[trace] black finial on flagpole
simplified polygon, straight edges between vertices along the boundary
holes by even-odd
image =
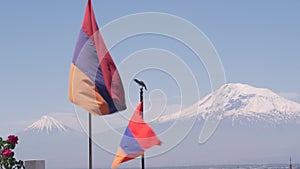
[[[146,91],[147,89],[147,88],[144,82],[140,80],[136,79],[133,80],[138,84],[139,84],[140,87],[145,88]]]
[[[147,89],[147,88],[144,82],[140,80],[136,79],[133,80],[140,86],[140,101],[142,104],[141,103],[141,108],[142,112],[141,113],[143,118],[143,89],[145,88],[146,91]],[[143,153],[141,160],[141,165],[142,169],[145,169],[145,164],[144,155]]]

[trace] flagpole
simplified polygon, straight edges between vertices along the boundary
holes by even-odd
[[[91,113],[87,113],[89,114],[89,169],[92,169],[92,118]]]
[[[142,112],[141,113],[143,119],[143,89],[144,87],[140,85],[140,101],[142,104],[141,103],[141,108]],[[144,153],[141,158],[141,165],[142,169],[145,169],[145,166]]]
[[[143,91],[144,87],[146,91],[147,90],[146,86],[144,82],[140,80],[134,79],[134,80],[138,85],[139,83],[140,89],[140,102],[142,103],[141,106],[141,111],[142,109],[141,113],[143,119]],[[145,169],[145,164],[144,153],[141,158],[141,165],[142,169]]]

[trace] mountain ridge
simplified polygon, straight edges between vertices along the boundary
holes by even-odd
[[[264,88],[258,88],[251,86],[247,84],[235,83],[230,83],[222,86],[217,90],[209,94],[192,106],[182,111],[168,115],[163,116],[158,119],[158,122],[163,122],[173,120],[180,118],[191,118],[197,116],[201,119],[207,119],[216,109],[214,105],[216,101],[222,113],[217,114],[219,118],[224,119],[230,118],[234,122],[241,122],[241,120],[251,122],[249,123],[260,121],[266,122],[272,124],[280,124],[288,122],[288,121],[300,119],[300,104],[289,100],[280,96],[272,91],[268,89]]]

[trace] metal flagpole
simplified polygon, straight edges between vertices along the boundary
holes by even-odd
[[[134,79],[134,80],[138,85],[139,83],[140,89],[140,101],[142,104],[141,103],[141,108],[142,112],[141,113],[143,118],[143,91],[144,87],[146,91],[147,90],[146,86],[144,82],[140,80]],[[145,169],[145,164],[144,153],[141,158],[141,165],[142,169]]]
[[[140,101],[142,104],[141,103],[141,107],[142,113],[141,111],[142,118],[143,116],[143,89],[144,87],[140,85]],[[144,153],[141,158],[141,165],[142,169],[145,169],[145,166]]]
[[[90,112],[89,115],[89,169],[92,169],[92,116]]]

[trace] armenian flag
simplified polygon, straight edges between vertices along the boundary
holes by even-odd
[[[149,125],[143,120],[142,109],[142,102],[140,102],[133,115],[126,129],[124,134],[112,165],[112,169],[116,169],[119,164],[135,158],[139,156],[143,155],[145,150],[152,147],[153,146],[162,144],[161,143],[161,142],[157,137],[155,133]]]
[[[125,99],[123,85],[115,64],[105,44],[97,25],[91,2],[91,0],[88,0],[85,13],[84,18],[77,42],[70,70],[69,83],[69,100],[73,103],[83,108],[92,114],[99,115],[104,115],[109,114],[126,109]]]

